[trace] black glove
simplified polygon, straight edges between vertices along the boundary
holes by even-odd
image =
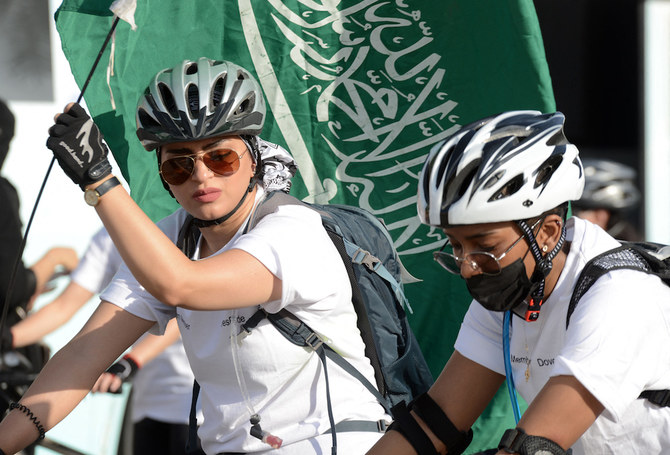
[[[111,173],[111,166],[107,158],[108,150],[102,140],[102,136],[99,130],[85,110],[78,104],[73,104],[67,112],[61,114],[57,117],[56,122],[49,130],[49,137],[46,144],[48,148],[52,150],[61,167],[71,180],[83,189],[88,185],[97,182]]]
[[[129,355],[126,355],[118,361],[109,367],[106,371],[108,373],[113,374],[120,378],[124,382],[131,379],[140,368],[137,362]],[[117,391],[109,393],[121,393],[122,389],[120,387]]]
[[[480,452],[478,452],[471,455],[494,455],[500,450],[498,449],[488,449],[488,450]]]

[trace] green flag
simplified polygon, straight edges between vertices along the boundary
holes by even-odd
[[[137,0],[134,31],[125,21],[118,24],[112,46],[108,46],[84,96],[131,188],[131,195],[152,219],[158,220],[178,207],[159,182],[155,154],[144,151],[135,135],[135,104],[156,71],[200,56],[233,61],[255,73],[263,88],[270,108],[262,137],[287,148],[299,164],[299,174],[294,180],[292,195],[318,203],[344,203],[363,207],[385,221],[408,270],[423,282],[405,286],[415,313],[409,317],[434,375],[438,375],[452,351],[460,322],[471,300],[461,279],[449,275],[432,261],[431,252],[440,248],[446,239],[443,232],[420,225],[416,213],[417,178],[430,147],[472,120],[510,109],[556,110],[539,27],[532,0],[363,0],[357,1],[265,0]],[[76,81],[82,86],[113,21],[109,0],[65,0],[56,13],[57,28]],[[506,394],[501,392],[475,427],[475,440],[468,453],[496,446],[504,429],[515,426]]]

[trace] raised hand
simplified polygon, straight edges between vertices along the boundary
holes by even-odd
[[[65,112],[56,116],[55,123],[49,130],[49,137],[46,144],[48,148],[52,150],[61,167],[71,180],[83,189],[88,185],[97,182],[111,173],[111,166],[107,158],[108,150],[106,146],[102,141],[102,136],[99,130],[89,115],[79,104],[74,103],[66,107]]]

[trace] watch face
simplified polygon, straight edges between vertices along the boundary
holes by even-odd
[[[88,205],[93,206],[97,205],[99,199],[99,195],[97,191],[89,189],[85,191],[84,195],[85,201]]]

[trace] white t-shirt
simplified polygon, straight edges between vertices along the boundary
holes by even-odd
[[[126,267],[122,266],[117,277],[104,294],[103,298],[142,318],[157,321],[156,330],[162,331],[169,320],[176,315],[190,364],[201,387],[200,395],[204,417],[199,433],[205,453],[236,452],[252,453],[270,451],[283,454],[329,453],[332,437],[325,433],[330,427],[326,402],[325,379],[321,362],[314,352],[291,343],[265,319],[246,337],[233,344],[229,337],[239,334],[241,325],[258,310],[257,306],[235,310],[195,311],[169,307],[156,300],[134,279]],[[351,301],[351,289],[342,260],[321,224],[320,216],[314,211],[301,206],[285,205],[262,219],[250,232],[243,234],[243,227],[217,254],[230,249],[241,249],[255,257],[276,276],[282,280],[282,299],[261,305],[270,313],[286,308],[324,338],[327,343],[374,383],[374,372],[364,353],[364,345],[356,325],[356,316]],[[389,419],[374,397],[361,383],[332,362],[327,364],[334,421]],[[339,453],[363,454],[382,434],[372,432],[337,432]],[[251,411],[260,415],[262,429],[284,440],[282,450],[274,450],[249,434]],[[159,222],[159,227],[175,242],[186,216],[183,209]],[[236,363],[242,378],[236,377]],[[200,257],[197,250],[192,259]]]
[[[188,424],[193,383],[194,378],[189,366],[182,343],[178,340],[141,368],[133,379],[132,385],[133,389],[131,411],[131,420],[136,423],[146,417],[162,422],[181,424]],[[70,279],[92,293],[100,293],[106,288],[123,262],[121,257],[106,230],[102,228],[92,238],[76,269],[70,275]]]
[[[567,223],[567,241],[572,242],[565,266],[555,288],[543,305],[539,319],[534,322],[526,322],[516,316],[512,317],[510,353],[515,386],[523,398],[530,404],[551,376],[574,375],[606,409],[573,446],[573,454],[670,454],[670,407],[659,407],[637,397],[644,390],[670,389],[670,289],[657,277],[629,270],[615,270],[603,276],[583,295],[571,317],[569,326],[566,331],[566,317],[571,296],[579,274],[588,260],[605,251],[618,246],[618,242],[596,226],[573,216]],[[455,347],[463,355],[501,374],[505,374],[502,344],[502,329],[503,313],[489,312],[474,300],[464,319]]]

